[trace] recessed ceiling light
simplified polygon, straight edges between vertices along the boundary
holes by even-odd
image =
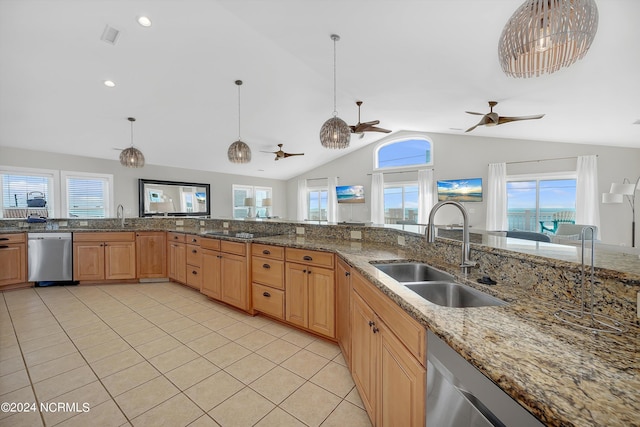
[[[115,82],[114,82],[110,80],[106,80],[103,82],[106,87],[112,88],[116,86]]]
[[[137,21],[141,26],[146,27],[151,27],[152,23],[150,19],[148,17],[144,16],[139,16],[141,17],[138,17]]]

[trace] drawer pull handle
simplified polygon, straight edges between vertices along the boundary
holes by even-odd
[[[270,265],[265,263],[264,265],[263,263],[263,268],[268,269],[270,269]]]
[[[10,247],[7,245],[0,245],[0,249],[6,249]]]
[[[270,251],[265,249],[265,250],[262,251],[262,253],[266,255],[270,255],[271,253]]]
[[[180,238],[178,236],[174,236],[175,241],[176,240]]]
[[[265,297],[269,297],[271,296],[269,292],[263,292],[263,296]]]
[[[193,238],[192,241],[193,242],[197,242],[197,239]]]
[[[197,250],[193,249],[192,252],[193,253],[197,253]]]
[[[197,275],[198,273],[198,272],[194,270],[193,272],[192,270],[192,274]]]
[[[2,237],[4,238],[0,238],[1,241],[7,241],[10,239],[7,237]]]
[[[307,261],[311,261],[313,260],[311,256],[305,255],[303,258],[303,260]]]

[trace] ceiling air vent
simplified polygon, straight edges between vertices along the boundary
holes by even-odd
[[[120,31],[108,25],[107,24],[102,34],[101,39],[103,41],[110,44],[115,45],[116,42],[120,33]]]

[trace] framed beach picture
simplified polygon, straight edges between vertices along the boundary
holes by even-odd
[[[482,178],[471,178],[471,179],[437,180],[437,187],[438,201],[451,200],[461,202],[482,202]]]
[[[351,185],[349,186],[336,186],[337,200],[338,203],[365,203],[364,190],[364,185]]]

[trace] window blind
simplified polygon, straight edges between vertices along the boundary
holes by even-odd
[[[102,218],[106,217],[106,197],[108,181],[103,178],[90,178],[68,177],[66,182],[67,192],[67,208],[69,217],[96,218]]]

